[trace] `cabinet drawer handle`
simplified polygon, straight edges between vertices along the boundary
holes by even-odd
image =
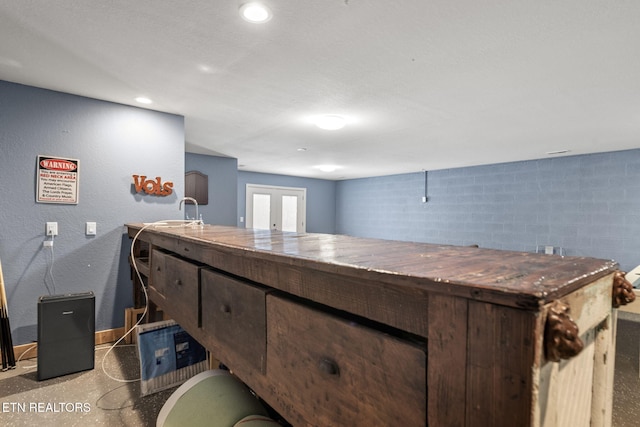
[[[220,311],[223,313],[227,314],[231,313],[231,308],[230,306],[226,304],[222,304],[220,307]]]
[[[340,373],[338,364],[334,361],[328,358],[322,358],[319,363],[319,368],[322,372],[327,374],[330,375],[335,375],[339,376],[339,372]]]
[[[182,286],[182,282],[181,279],[176,279],[174,283],[176,284],[174,285],[181,286]]]

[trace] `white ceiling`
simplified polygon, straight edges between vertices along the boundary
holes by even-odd
[[[187,151],[236,157],[243,170],[332,179],[365,177],[548,157],[547,151],[570,150],[566,155],[640,148],[640,0],[264,0],[273,9],[273,19],[263,25],[251,24],[238,17],[239,0],[0,0],[0,79],[136,106],[135,97],[143,94],[154,100],[151,108],[185,116]],[[350,118],[349,126],[339,131],[323,131],[307,123],[308,116],[326,113],[342,114]],[[341,166],[333,173],[324,173],[314,167],[323,163]]]

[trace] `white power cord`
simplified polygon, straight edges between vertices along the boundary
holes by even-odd
[[[49,295],[53,295],[56,293],[55,284],[55,280],[53,274],[53,268],[55,259],[54,256],[54,249],[53,245],[54,241],[54,237],[55,236],[51,235],[50,245],[49,246],[51,254],[51,262],[48,267],[44,279],[44,283],[45,287],[49,293]],[[51,290],[47,283],[47,278],[50,278],[51,282]]]
[[[38,343],[37,342],[22,352],[21,354],[16,361],[16,365],[21,361],[25,354],[29,353],[31,350],[37,347]],[[31,366],[26,366],[22,368],[24,369],[32,369],[37,368],[37,365],[33,365]]]
[[[135,244],[138,238],[143,231],[150,227],[171,223],[183,223],[183,227],[188,227],[202,225],[202,220],[195,220],[190,222],[186,222],[183,220],[162,220],[151,223],[145,224],[135,235],[132,240],[130,252],[130,258],[139,282],[141,285],[145,298],[145,306],[143,314],[133,326],[127,331],[113,344],[110,347],[103,357],[101,365],[103,371],[106,376],[111,379],[118,382],[129,383],[140,381],[140,378],[132,379],[120,379],[112,376],[105,370],[105,361],[107,357],[116,346],[131,333],[135,330],[137,326],[141,323],[147,314],[149,306],[148,294],[141,275],[137,266],[136,260],[134,253]]]

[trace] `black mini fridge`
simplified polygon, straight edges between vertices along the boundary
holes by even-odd
[[[37,377],[38,381],[82,371],[94,369],[95,325],[95,297],[93,292],[46,296],[40,297],[38,301],[38,338]]]

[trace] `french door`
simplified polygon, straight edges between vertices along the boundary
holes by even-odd
[[[302,232],[306,232],[306,188],[275,187],[251,184],[246,184],[246,206],[247,228]]]

